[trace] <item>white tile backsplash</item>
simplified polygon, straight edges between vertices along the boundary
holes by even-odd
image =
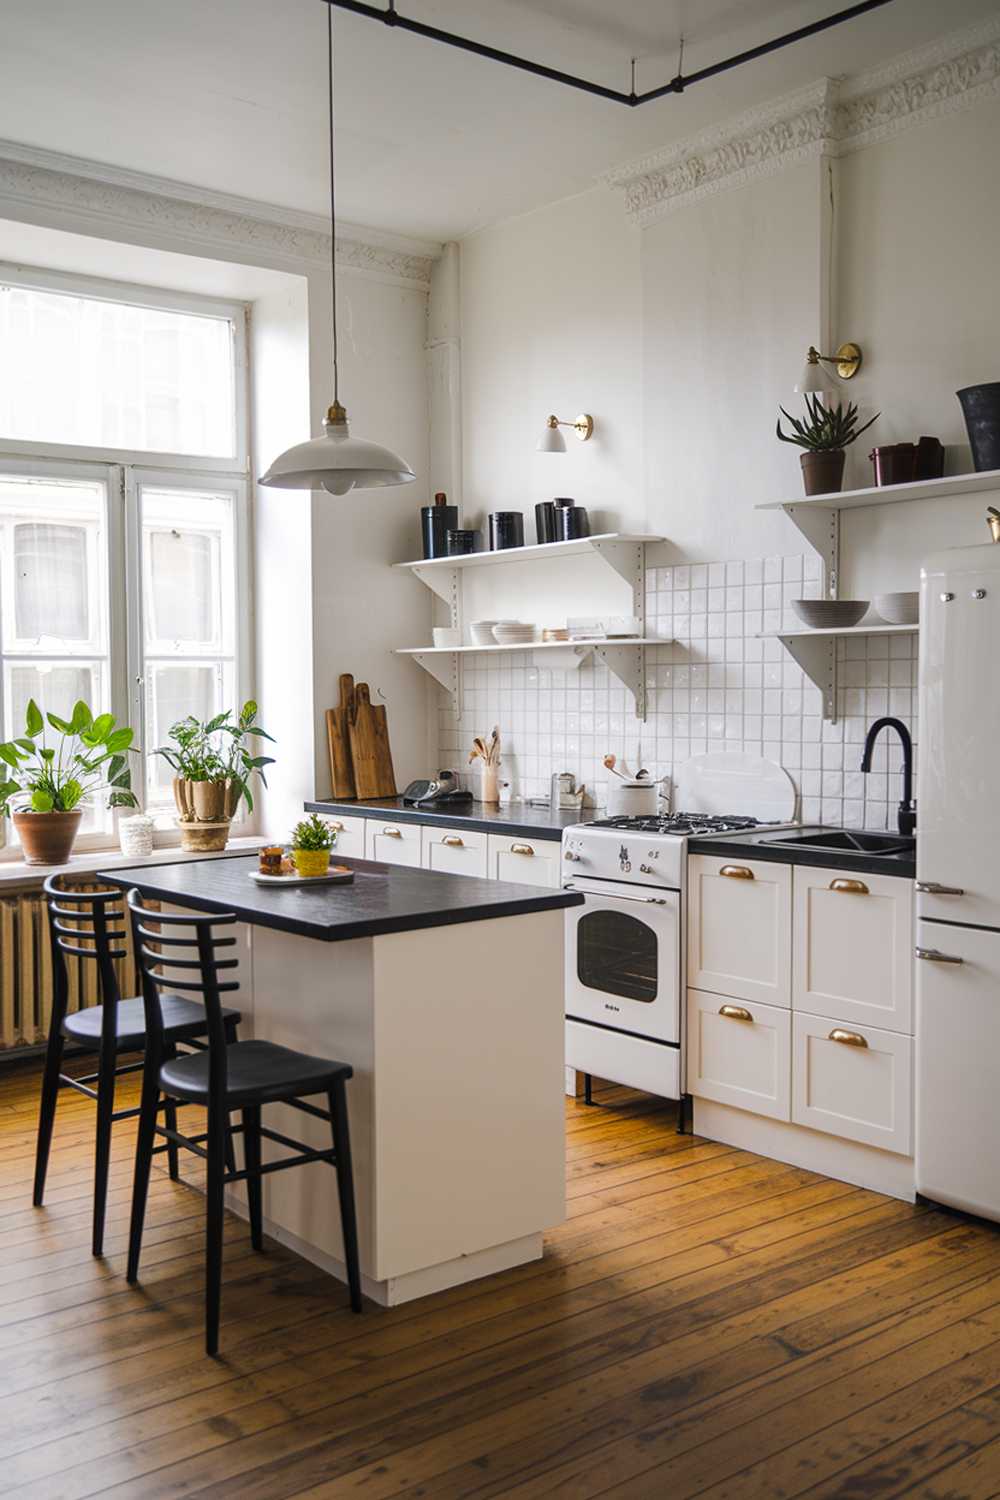
[[[605,803],[608,774],[602,758],[610,751],[634,765],[639,758],[655,777],[668,776],[688,756],[709,751],[748,751],[781,762],[797,787],[803,819],[873,829],[895,828],[896,805],[901,797],[901,755],[896,737],[880,739],[871,775],[860,774],[861,749],[869,722],[887,712],[901,718],[917,740],[917,635],[851,637],[838,641],[838,720],[833,725],[822,720],[820,694],[778,640],[758,638],[761,632],[802,628],[790,600],[821,594],[819,559],[812,554],[650,569],[647,573],[647,635],[664,639],[664,645],[647,649],[648,720],[637,721],[627,691],[593,655],[572,673],[535,666],[529,653],[465,656],[461,710],[457,721],[442,693],[439,723],[439,760],[459,770],[474,793],[479,780],[465,764],[473,736],[500,725],[504,748],[502,774],[522,797],[547,795],[552,772],[571,770],[598,808]]]

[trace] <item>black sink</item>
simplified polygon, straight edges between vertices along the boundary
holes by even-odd
[[[912,853],[915,847],[915,837],[900,834],[857,832],[846,830],[819,831],[788,834],[761,841],[775,846],[806,849],[837,851],[842,853],[887,856],[903,853]]]

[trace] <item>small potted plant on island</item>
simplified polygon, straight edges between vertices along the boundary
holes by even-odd
[[[22,846],[25,864],[59,865],[68,862],[87,799],[107,790],[109,807],[136,807],[138,801],[132,792],[127,753],[135,753],[132,729],[118,726],[111,712],[94,716],[86,703],[78,700],[68,721],[51,712],[44,715],[33,698],[27,706],[24,736],[0,745],[0,816],[11,816]],[[46,722],[57,738],[54,744],[47,743]]]
[[[861,427],[857,427],[858,407],[849,403],[846,412],[841,404],[826,406],[821,394],[804,393],[807,419],[799,420],[779,406],[779,411],[792,426],[792,433],[782,431],[780,416],[776,423],[776,434],[779,440],[797,445],[805,450],[800,457],[806,496],[841,492],[847,447],[878,419],[879,412]]]
[[[253,739],[273,740],[256,722],[257,702],[246,701],[235,720],[229,708],[204,723],[191,716],[174,724],[167,734],[172,744],[156,748],[154,753],[163,757],[175,772],[172,785],[184,849],[207,852],[224,850],[228,841],[231,821],[242,799],[249,811],[254,810],[250,783],[255,773],[266,786],[263,768],[273,763],[275,758],[251,753]]]
[[[325,820],[314,813],[309,817],[299,822],[293,830],[291,841],[292,860],[299,875],[306,877],[324,876],[328,873],[332,848],[336,840],[336,833]]]

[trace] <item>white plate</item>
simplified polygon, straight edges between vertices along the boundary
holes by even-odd
[[[256,871],[247,872],[249,878],[259,885],[282,886],[304,885],[320,883],[348,883],[354,880],[354,870],[343,869],[333,870],[321,876],[303,876],[298,874],[273,876]]]

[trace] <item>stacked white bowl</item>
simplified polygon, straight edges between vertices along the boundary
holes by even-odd
[[[506,621],[497,623],[492,630],[496,643],[503,645],[516,645],[529,644],[534,641],[536,628],[533,623],[515,622]]]

